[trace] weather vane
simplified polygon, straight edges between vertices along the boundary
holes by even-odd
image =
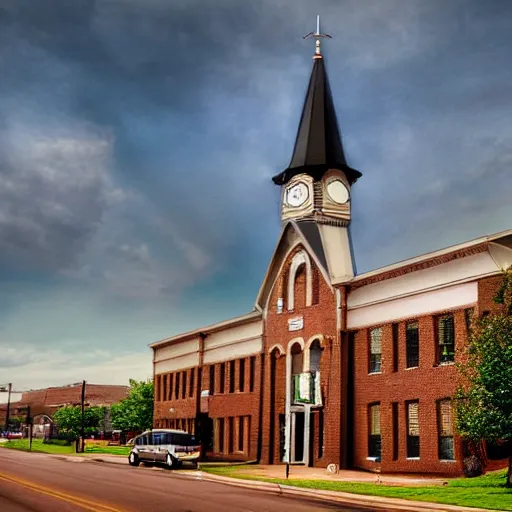
[[[303,35],[303,39],[313,38],[316,40],[315,47],[315,54],[313,58],[322,58],[321,49],[321,38],[332,38],[332,36],[328,34],[320,34],[320,17],[321,16],[317,15],[317,25],[316,32],[311,32],[304,36]]]

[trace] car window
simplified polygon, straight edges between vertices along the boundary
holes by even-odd
[[[194,446],[198,444],[194,436],[184,433],[175,433],[167,435],[171,437],[169,444],[172,444],[182,446]]]
[[[154,433],[153,436],[153,442],[152,440],[153,445],[160,445],[165,444],[165,434],[163,433]]]

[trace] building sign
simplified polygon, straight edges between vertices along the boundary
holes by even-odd
[[[289,331],[297,331],[303,329],[304,325],[304,321],[303,317],[297,317],[288,320]]]
[[[298,374],[293,376],[293,399],[294,403],[307,403],[318,406],[322,405],[322,401],[320,381],[320,371]]]

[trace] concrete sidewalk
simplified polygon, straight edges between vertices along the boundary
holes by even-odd
[[[301,466],[290,466],[289,476],[288,478],[291,482],[295,479],[304,480],[323,480],[344,482],[375,483],[389,486],[394,485],[401,486],[446,485],[448,479],[418,475],[386,475],[354,470],[341,470],[336,474],[328,473],[325,468],[317,468]],[[252,465],[250,466],[245,466],[239,471],[245,475],[255,476],[269,478],[285,479],[285,465]]]

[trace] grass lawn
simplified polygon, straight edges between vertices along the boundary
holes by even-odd
[[[86,444],[86,453],[108,454],[115,455],[119,455],[128,456],[130,452],[131,448],[130,446],[100,446],[96,445],[88,446]]]
[[[33,439],[32,446],[32,451],[35,452],[55,454],[74,454],[74,446],[64,446],[49,444],[43,444],[42,440],[38,439]],[[29,451],[29,439],[14,439],[2,444],[1,442],[0,447]]]
[[[297,487],[388,497],[481,508],[512,511],[512,490],[505,488],[505,477],[506,471],[493,472],[483,476],[471,479],[463,478],[450,480],[447,486],[432,486],[410,487],[391,486],[369,483],[358,483],[338,482],[330,480],[305,480],[265,478],[247,473],[250,466],[237,466],[209,467],[201,466],[201,470],[213,474],[249,480],[256,480]]]

